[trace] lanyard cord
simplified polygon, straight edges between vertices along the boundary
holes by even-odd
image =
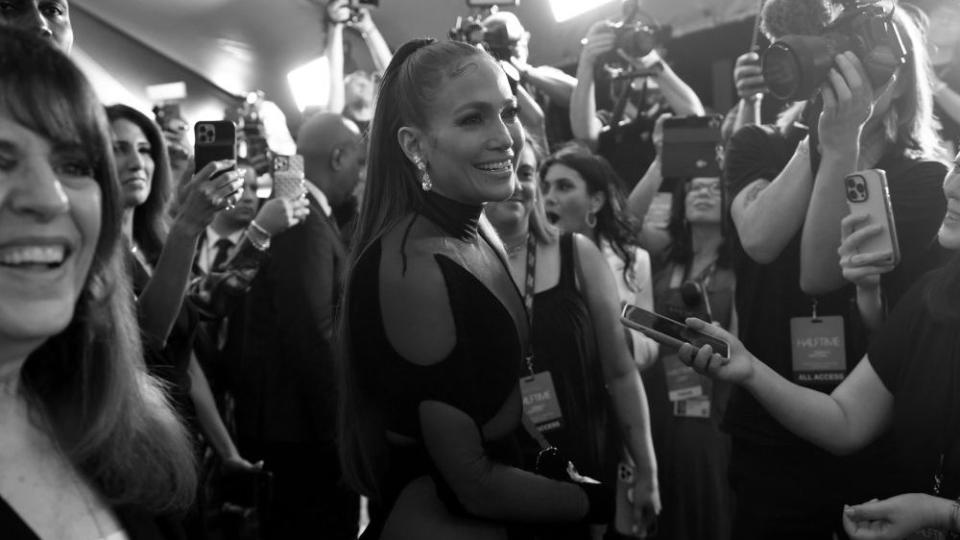
[[[534,235],[528,232],[526,246],[527,251],[526,258],[526,267],[524,285],[524,304],[529,322],[530,336],[528,337],[526,350],[524,356],[530,377],[534,375],[533,360],[533,316],[535,289],[536,266],[537,252],[536,239]]]

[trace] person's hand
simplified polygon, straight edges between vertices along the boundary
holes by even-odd
[[[261,227],[272,237],[302,222],[310,212],[308,200],[303,196],[292,200],[285,197],[276,197],[265,202],[255,218],[255,222]]]
[[[936,515],[936,509],[949,502],[930,495],[914,493],[895,496],[881,501],[875,499],[863,504],[852,506],[845,506],[842,518],[844,529],[853,540],[888,540],[901,539],[914,532],[927,527],[938,528],[948,524]]]
[[[347,26],[352,28],[364,35],[371,31],[375,31],[376,27],[368,9],[364,8],[358,8],[355,13],[351,13],[347,16],[350,17],[346,22]]]
[[[327,13],[329,21],[335,24],[344,24],[351,20],[352,12],[349,6],[349,0],[331,0],[327,6]]]
[[[236,163],[232,160],[222,160],[209,163],[193,176],[184,188],[184,200],[176,219],[179,225],[186,228],[188,232],[198,234],[210,223],[217,212],[228,207],[235,205],[242,195],[243,183],[242,173],[236,169]]]
[[[591,66],[594,65],[598,57],[613,50],[615,43],[615,35],[612,29],[606,21],[599,21],[591,26],[586,35],[581,41],[583,47],[581,51],[580,58],[580,63]]]
[[[896,267],[890,262],[893,254],[889,252],[871,253],[860,253],[861,249],[865,242],[878,235],[883,233],[884,229],[880,223],[867,224],[871,217],[866,214],[850,214],[841,220],[841,228],[842,242],[838,250],[843,277],[854,284],[859,288],[866,290],[875,290],[880,284],[880,278],[882,274],[889,272]]]
[[[744,383],[753,375],[755,358],[736,337],[719,327],[696,318],[688,318],[685,322],[688,327],[694,330],[726,342],[729,350],[729,357],[725,358],[715,353],[709,344],[698,348],[688,343],[684,343],[679,349],[678,356],[682,362],[691,367],[696,371],[714,378],[735,383]]]
[[[657,118],[652,133],[651,138],[656,150],[656,153],[658,157],[662,156],[664,124],[665,120],[674,116],[670,113],[664,113]]]
[[[823,107],[819,120],[818,131],[821,144],[825,151],[849,152],[852,147],[858,146],[863,127],[872,114],[874,107],[874,92],[863,65],[853,52],[848,51],[835,56],[835,65],[828,73],[828,79],[821,87]],[[895,82],[895,74],[888,84]]]
[[[657,517],[662,508],[659,491],[655,474],[642,474],[638,472],[634,477],[634,484],[627,494],[627,499],[632,505],[632,523],[635,524],[637,538],[645,538],[655,531]]]
[[[222,466],[226,472],[258,472],[263,469],[264,463],[262,460],[256,463],[251,463],[237,454],[234,455],[228,456],[222,459]]]
[[[762,69],[759,55],[755,52],[751,51],[743,54],[737,58],[734,69],[734,80],[738,95],[740,99],[750,100],[755,99],[756,96],[766,94],[769,90],[762,74]]]

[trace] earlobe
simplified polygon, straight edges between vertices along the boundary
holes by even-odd
[[[330,158],[330,169],[334,171],[340,171],[342,167],[341,166],[343,152],[343,148],[336,147],[331,151]]]
[[[591,213],[596,213],[600,211],[606,202],[606,194],[602,191],[598,191],[590,196],[591,202]]]
[[[423,134],[419,129],[405,126],[399,129],[397,134],[399,146],[409,161],[414,164],[421,160],[425,160],[428,158],[424,154],[422,140]]]

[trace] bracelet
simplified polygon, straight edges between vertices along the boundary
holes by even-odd
[[[255,220],[250,222],[249,227],[253,229],[262,235],[268,240],[271,238],[271,234],[260,226]]]
[[[257,251],[264,252],[270,248],[270,239],[262,240],[258,240],[252,235],[248,235],[248,238],[251,244]]]
[[[269,249],[271,242],[271,236],[261,226],[252,220],[247,229],[248,232],[247,237],[255,249],[262,251]]]

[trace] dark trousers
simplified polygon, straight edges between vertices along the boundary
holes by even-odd
[[[846,538],[841,525],[842,500],[840,493],[841,471],[836,458],[809,447],[800,448],[758,445],[733,437],[730,470],[730,483],[735,496],[735,512],[731,537],[740,540],[832,540],[834,533],[839,533],[839,538]]]
[[[359,514],[359,496],[348,488],[343,482],[336,449],[333,445],[318,443],[262,443],[253,445],[245,445],[257,459],[264,459],[264,469],[273,472],[273,490],[264,525],[265,538],[313,538],[353,540],[357,538]]]

